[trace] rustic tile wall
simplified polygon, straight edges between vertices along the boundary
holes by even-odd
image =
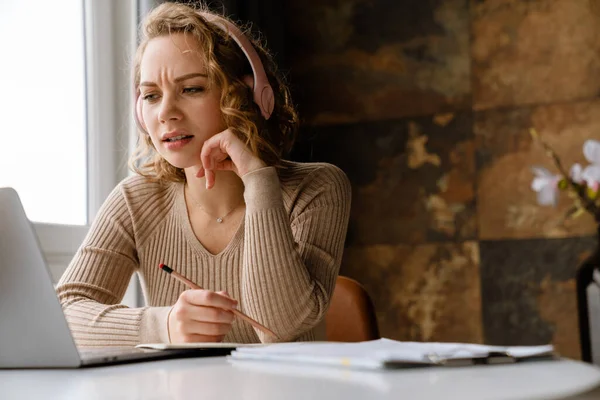
[[[346,171],[353,185],[353,205],[346,250],[341,273],[361,281],[373,296],[383,336],[405,340],[469,341],[496,344],[538,344],[552,342],[566,356],[579,357],[574,282],[575,267],[594,248],[593,224],[584,218],[567,223],[561,218],[569,203],[564,198],[556,209],[538,207],[530,188],[531,164],[552,165],[538,146],[532,143],[527,130],[534,126],[562,155],[566,164],[584,161],[580,150],[584,139],[600,136],[600,17],[591,12],[589,0],[290,0],[286,2],[286,56],[294,96],[304,121],[294,160],[332,162]]]

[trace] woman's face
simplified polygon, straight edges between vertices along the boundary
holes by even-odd
[[[143,55],[140,66],[140,96],[142,100],[142,117],[154,145],[159,154],[175,167],[185,168],[200,164],[200,152],[205,141],[212,136],[226,129],[219,106],[221,93],[221,89],[214,84],[209,88],[205,65],[199,53],[200,48],[196,39],[188,34],[181,33],[155,38],[149,41]]]

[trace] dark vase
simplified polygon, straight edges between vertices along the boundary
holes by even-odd
[[[595,251],[580,266],[576,275],[576,280],[577,302],[582,360],[588,362],[600,365],[600,226],[599,224],[597,238],[598,242]]]

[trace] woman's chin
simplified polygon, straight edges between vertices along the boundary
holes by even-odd
[[[161,149],[159,153],[163,159],[173,166],[177,168],[183,169],[195,166],[201,164],[200,153],[201,149],[199,150],[194,149],[193,151],[172,152],[165,149]]]
[[[200,164],[202,162],[198,159],[192,160],[189,159],[191,158],[173,157],[164,157],[167,162],[173,166],[177,168],[184,169]]]

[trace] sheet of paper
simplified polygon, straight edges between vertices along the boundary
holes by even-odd
[[[274,344],[260,348],[240,348],[232,353],[232,359],[274,360],[348,366],[356,366],[368,368],[378,368],[393,364],[433,364],[446,360],[455,360],[479,358],[484,358],[497,353],[519,358],[553,354],[553,345],[535,346],[492,346],[463,343],[439,343],[403,342],[383,338],[378,340],[356,343],[312,342],[301,342]]]

